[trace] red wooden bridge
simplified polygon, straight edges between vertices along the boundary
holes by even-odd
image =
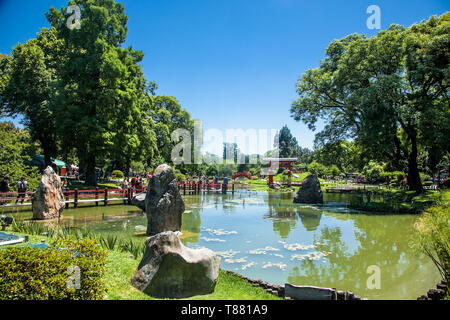
[[[251,175],[248,172],[244,171],[245,172],[240,172],[233,175],[232,174],[232,178],[233,180],[239,177],[246,177],[247,179],[251,179]]]

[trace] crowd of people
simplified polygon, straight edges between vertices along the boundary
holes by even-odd
[[[133,174],[134,175],[130,178],[125,177],[123,180],[122,184],[122,188],[125,189],[131,188],[134,190],[138,189],[139,190],[145,189],[144,188],[146,182],[144,178],[145,177],[143,177],[139,175]],[[150,175],[148,175],[147,178],[148,180],[150,177]]]
[[[125,189],[131,188],[135,190],[141,190],[145,188],[151,176],[152,175],[148,172],[140,174],[136,173],[130,174],[130,177],[126,177],[123,179],[121,187]],[[209,177],[204,175],[200,175],[197,177],[188,176],[186,180],[188,184],[190,183],[203,184],[207,185],[211,183],[216,184],[222,183],[227,185],[229,182],[229,178],[225,176],[220,177],[217,175],[213,177]]]

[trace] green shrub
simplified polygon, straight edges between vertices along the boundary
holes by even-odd
[[[102,279],[106,262],[106,254],[98,244],[96,240],[90,239],[75,240],[65,239],[57,239],[52,242],[50,246],[44,249],[29,247],[10,247],[0,250],[0,300],[89,300],[104,299],[106,289]],[[80,285],[77,289],[74,270],[74,266],[78,267],[80,272]]]
[[[118,178],[124,178],[124,173],[122,171],[118,170],[113,170],[111,174],[114,176],[116,176]]]
[[[257,168],[250,168],[249,172],[251,176],[258,176],[260,174],[261,170],[259,167]]]
[[[280,181],[284,183],[290,182],[288,181],[290,180],[287,174],[284,173],[280,175]]]
[[[419,173],[422,184],[425,184],[423,183],[427,180],[431,180],[431,176],[427,175],[424,173],[421,172]]]
[[[443,278],[447,281],[447,286],[450,282],[450,210],[450,204],[446,202],[444,204],[427,209],[423,215],[415,224],[416,231],[414,241],[414,246],[431,258]]]
[[[316,175],[320,177],[327,175],[327,167],[326,167],[322,164],[315,161],[312,161],[308,166],[308,171],[312,174]]]
[[[382,177],[384,170],[385,164],[376,162],[377,161],[370,160],[368,164],[365,165],[362,171],[363,174],[370,182],[374,183],[380,181]]]
[[[177,181],[184,181],[186,180],[186,176],[180,172],[181,173],[176,173],[176,177]]]

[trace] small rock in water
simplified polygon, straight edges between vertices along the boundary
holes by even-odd
[[[318,178],[314,175],[309,175],[303,182],[297,193],[294,198],[293,203],[303,203],[310,204],[323,203],[323,196]]]

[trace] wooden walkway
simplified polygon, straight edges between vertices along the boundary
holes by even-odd
[[[87,204],[92,203],[98,206],[100,202],[105,206],[114,201],[121,201],[125,204],[130,204],[134,193],[147,191],[144,189],[140,190],[132,189],[101,189],[97,188],[94,190],[80,190],[76,189],[72,190],[66,190],[63,192],[65,201],[65,206],[67,209],[71,205],[75,208],[77,208],[79,204]],[[33,205],[31,201],[34,192],[26,192],[23,204],[21,197],[17,203],[14,202],[18,199],[18,193],[16,192],[0,193],[0,203],[7,203],[0,206],[0,208],[28,207]]]
[[[327,188],[325,189],[327,193],[360,193],[369,192],[374,190],[381,189],[381,187],[380,186],[376,186],[370,187],[371,186],[365,187],[367,186],[359,187],[352,187],[347,186],[345,187],[341,187]]]
[[[300,187],[302,184],[302,182],[295,181],[289,182],[285,182],[277,181],[274,183],[279,183],[279,184],[287,186]]]
[[[125,189],[101,189],[97,188],[93,190],[80,190],[76,189],[72,190],[66,190],[63,192],[65,200],[65,204],[66,210],[70,206],[76,208],[81,204],[95,204],[96,207],[100,203],[106,206],[112,202],[116,202],[120,201],[124,204],[131,204],[131,201],[134,196],[139,193],[146,192],[146,188],[142,189],[135,189],[131,188]],[[178,184],[178,188],[183,195],[192,195],[204,193],[224,193],[231,192],[234,194],[235,188],[234,184],[217,184],[211,183],[207,184],[191,183],[186,182]],[[0,209],[4,208],[27,207],[33,206],[31,201],[34,191],[31,192],[26,192],[24,198],[20,198],[16,204],[15,202],[19,196],[18,192],[0,193]]]
[[[230,192],[234,195],[235,187],[234,183],[228,184],[210,183],[206,184],[204,183],[188,182],[178,183],[178,188],[183,195],[207,193],[222,193],[224,194]]]

